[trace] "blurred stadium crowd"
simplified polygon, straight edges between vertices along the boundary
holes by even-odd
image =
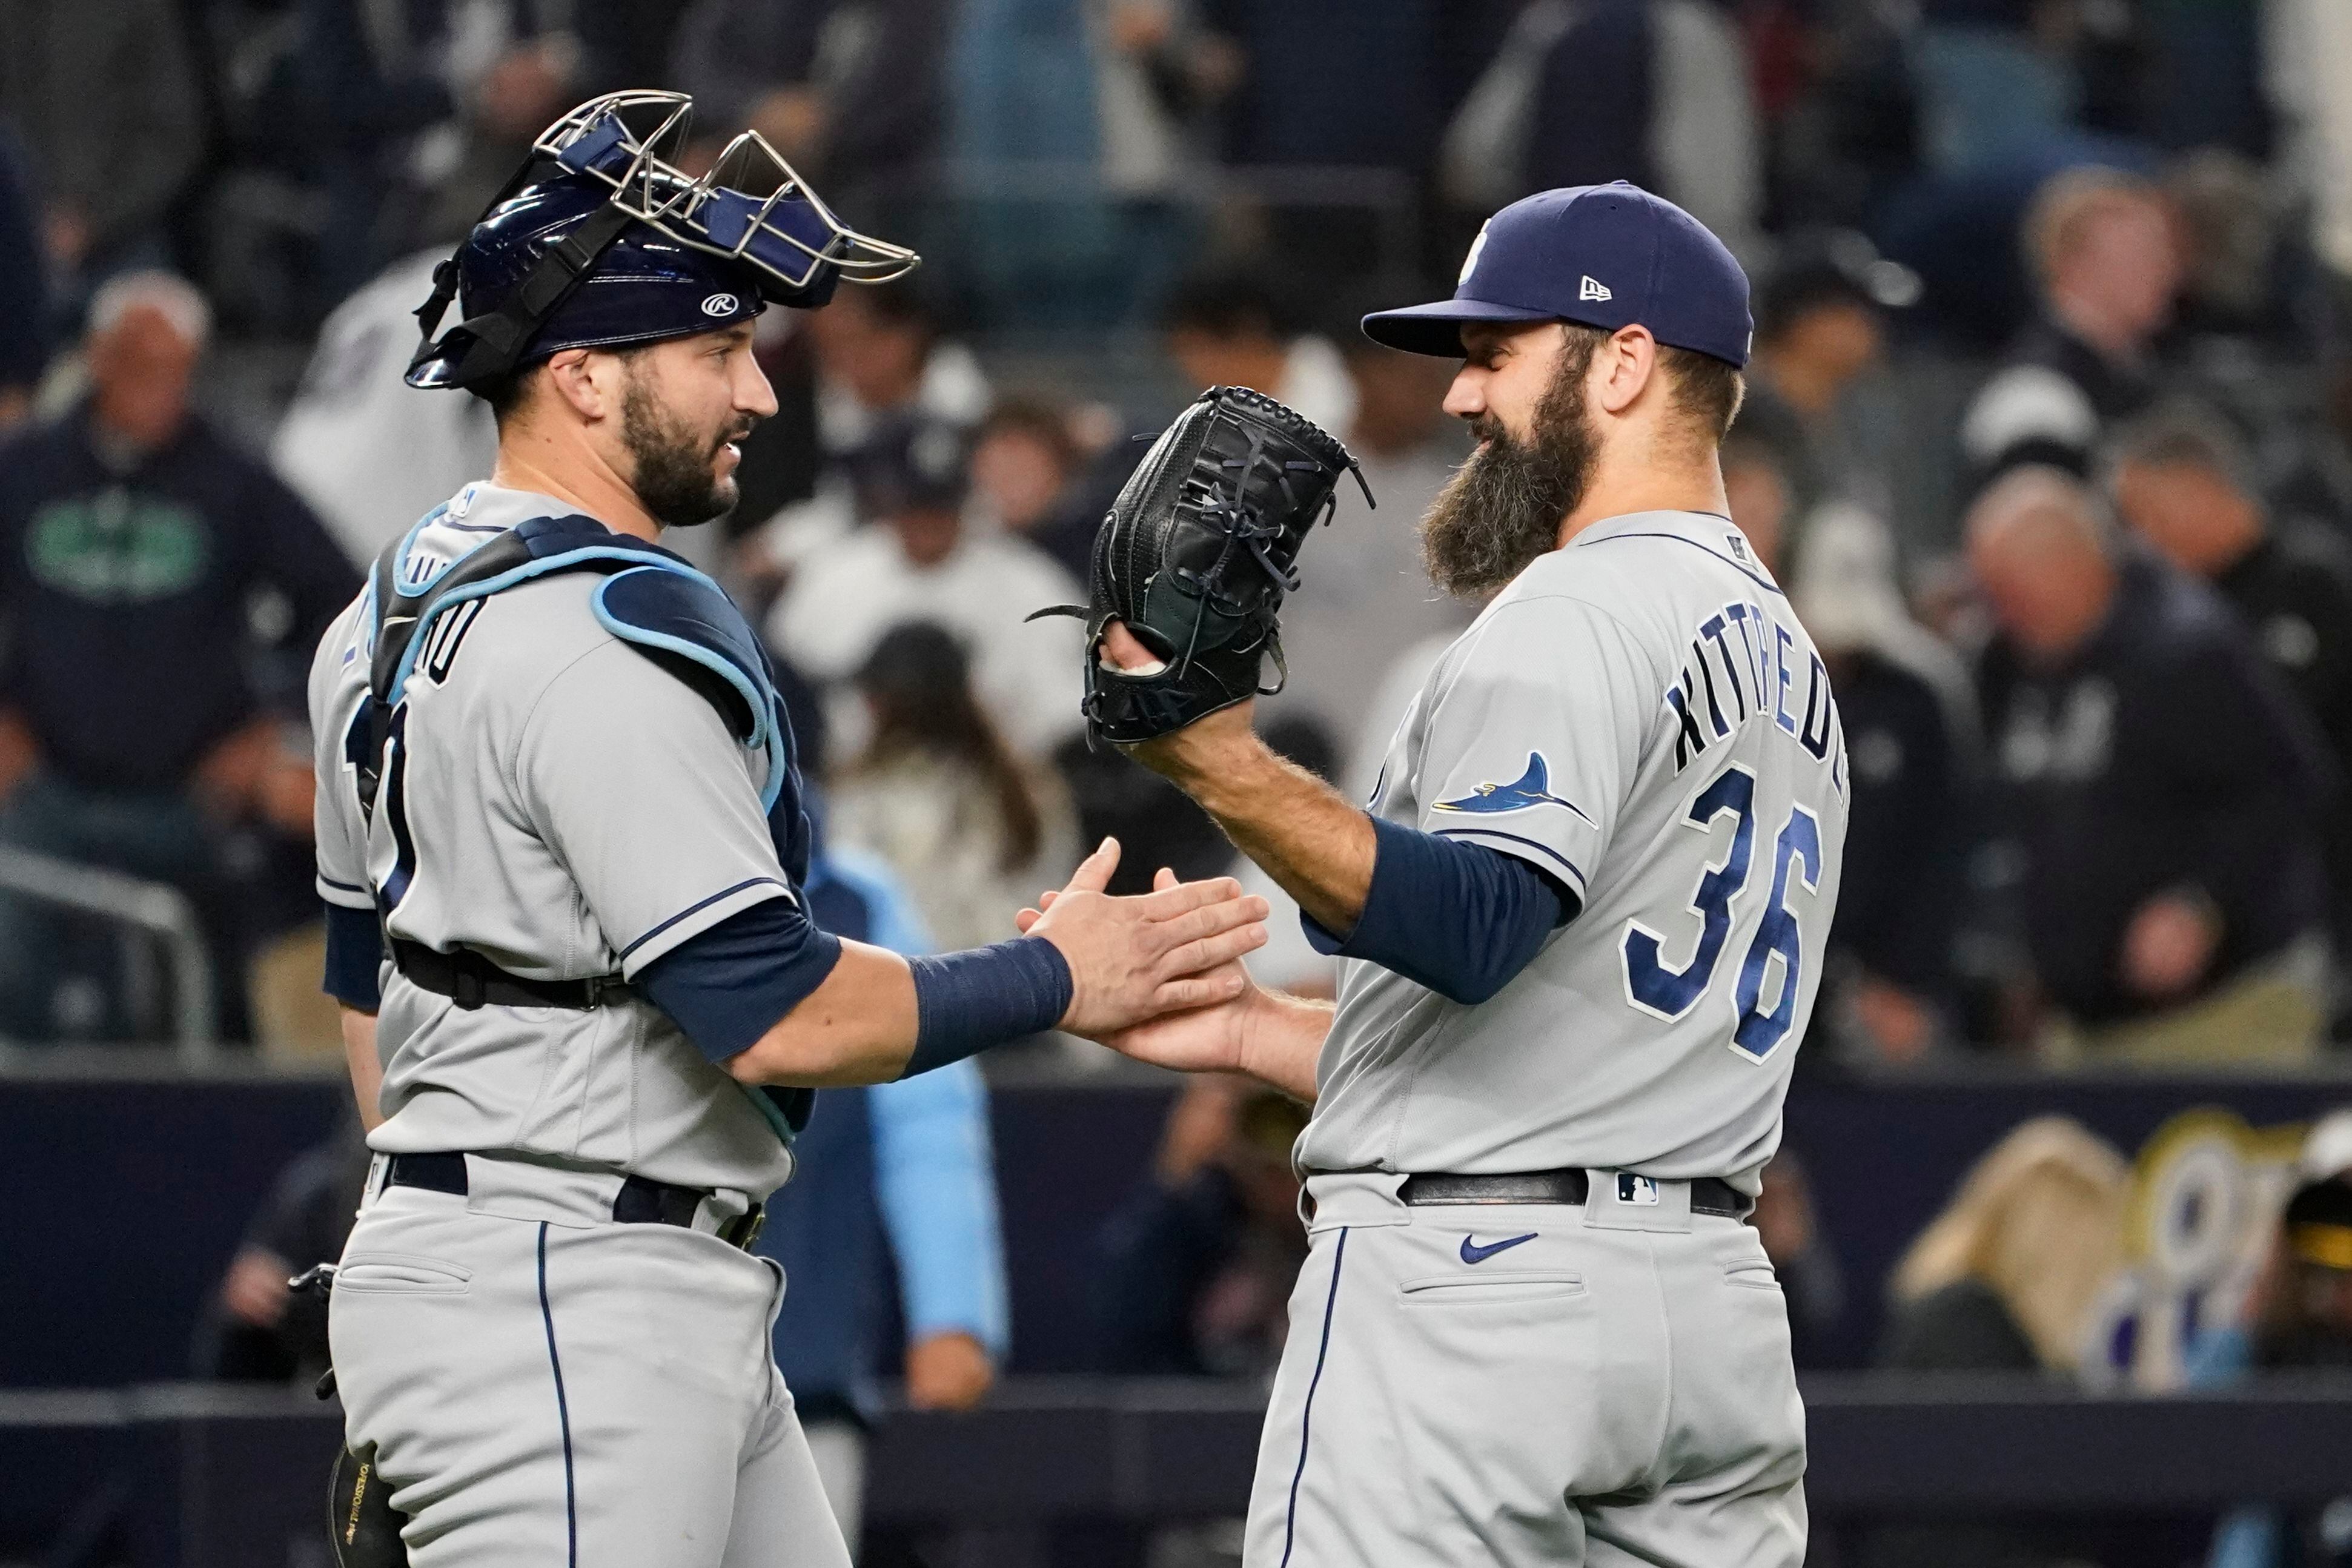
[[[1381,506],[1345,494],[1286,618],[1291,678],[1261,721],[1297,761],[1360,790],[1408,693],[1475,608],[1433,596],[1410,525],[1467,448],[1439,407],[1446,368],[1370,346],[1352,317],[1449,279],[1485,214],[1536,188],[1627,177],[1666,193],[1726,236],[1757,280],[1748,401],[1724,454],[1733,513],[1835,666],[1855,791],[1835,960],[1800,1072],[1953,1063],[2315,1064],[2352,1034],[2352,16],[2341,0],[134,0],[0,5],[0,866],[99,868],[176,890],[195,912],[217,985],[213,1032],[274,1061],[338,1049],[319,973],[301,685],[310,646],[375,553],[491,461],[486,410],[400,384],[431,270],[546,121],[595,90],[658,84],[696,93],[709,132],[758,127],[856,224],[925,252],[915,278],[762,321],[759,348],[783,409],[749,442],[737,514],[677,545],[720,574],[766,628],[823,800],[835,919],[908,946],[983,943],[1107,832],[1126,844],[1125,883],[1225,870],[1231,848],[1182,798],[1079,734],[1076,632],[1028,612],[1080,598],[1091,529],[1150,431],[1204,384],[1259,386],[1349,441]],[[1099,1239],[1106,1370],[1263,1372],[1298,1256],[1288,1104],[1212,1082],[1180,1098],[1151,1176]],[[1899,1271],[1891,1362],[2074,1368],[2126,1184],[2122,1156],[2075,1126],[2032,1124],[1991,1155]],[[878,1090],[811,1134],[862,1141],[899,1270],[918,1397],[953,1405],[984,1390],[1007,1333],[978,1078],[907,1104]],[[22,892],[0,893],[0,1035],[24,1046],[156,1040],[173,1028],[156,951],[111,923]],[[2236,1339],[2200,1361],[2213,1378],[2272,1354],[2342,1361],[2352,1343],[2352,1147],[2316,1141]],[[339,1247],[359,1155],[348,1141],[291,1170],[227,1278],[209,1369],[283,1376],[302,1355],[271,1280]],[[1798,1328],[1843,1288],[1790,1158],[1761,1213]],[[826,1369],[787,1373],[814,1412],[856,1406],[846,1328]],[[1263,977],[1328,990],[1326,960],[1278,939]],[[2277,1520],[2245,1523],[2232,1568],[2287,1561]],[[846,1247],[813,1181],[808,1225],[776,1246]],[[2034,1561],[2028,1542],[1941,1558],[1914,1541],[1889,1561]]]

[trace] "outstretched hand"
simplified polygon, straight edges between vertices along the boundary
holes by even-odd
[[[1023,911],[1018,928],[1053,942],[1071,968],[1074,998],[1058,1027],[1087,1038],[1106,1040],[1163,1014],[1213,1006],[1238,998],[1250,985],[1238,959],[1265,943],[1266,900],[1244,894],[1231,877],[1181,883],[1164,870],[1149,894],[1116,898],[1105,891],[1120,857],[1117,840],[1106,839],[1063,888],[1041,899],[1041,909]]]
[[[1187,984],[1199,988],[1200,1000],[1181,1002],[1140,1017],[1120,1028],[1100,1031],[1076,1030],[1135,1060],[1183,1071],[1236,1071],[1242,1067],[1244,1028],[1253,1002],[1262,998],[1239,955],[1264,943],[1264,926],[1250,926],[1256,938]],[[1024,908],[1016,916],[1016,925],[1023,933],[1037,932],[1049,916],[1059,915],[1067,889],[1044,893],[1037,907]],[[1217,883],[1181,883],[1169,868],[1158,872],[1150,899]],[[1262,921],[1266,908],[1265,900],[1254,897],[1238,901],[1255,907]],[[1239,889],[1229,878],[1219,883]]]

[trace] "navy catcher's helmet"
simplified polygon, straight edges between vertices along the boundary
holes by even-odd
[[[827,302],[839,280],[879,284],[919,265],[914,253],[847,229],[765,140],[750,131],[736,138],[699,180],[685,174],[667,156],[685,144],[692,101],[685,94],[638,91],[607,95],[576,108],[537,138],[531,153],[451,258],[436,268],[435,294],[417,312],[424,338],[404,379],[423,388],[477,387],[569,348],[618,346],[703,332],[756,316],[767,301],[814,309]],[[436,339],[435,333],[453,298],[464,318]]]

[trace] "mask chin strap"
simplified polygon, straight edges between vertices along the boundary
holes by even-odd
[[[420,344],[409,365],[411,370],[442,356],[464,333],[467,345],[447,377],[447,385],[465,386],[510,371],[537,330],[635,217],[615,204],[603,206],[541,256],[531,272],[496,310],[459,321],[437,340],[434,333],[459,289],[459,268],[455,254],[435,267],[433,294],[415,313],[420,324]]]

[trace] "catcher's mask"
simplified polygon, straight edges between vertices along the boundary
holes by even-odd
[[[417,311],[423,339],[404,379],[422,388],[477,387],[569,348],[617,346],[692,335],[755,317],[767,302],[815,309],[828,301],[838,282],[886,283],[919,265],[915,253],[848,229],[772,145],[753,131],[736,136],[701,178],[690,177],[672,161],[686,144],[693,103],[686,94],[645,90],[613,93],[586,102],[550,126],[453,256],[436,269],[434,295]],[[436,339],[441,319],[454,298],[464,318]]]

